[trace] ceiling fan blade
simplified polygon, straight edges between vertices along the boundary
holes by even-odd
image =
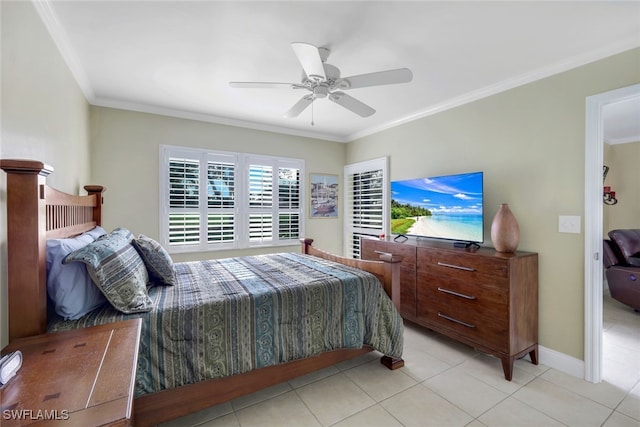
[[[381,85],[404,83],[410,82],[413,76],[412,72],[407,68],[398,69],[371,73],[342,78],[336,84],[336,86],[343,90]]]
[[[338,92],[334,92],[329,95],[329,99],[339,105],[349,110],[362,117],[367,117],[372,115],[377,111],[353,97],[342,92]]]
[[[293,83],[267,82],[229,82],[229,85],[234,88],[272,88],[293,87],[300,86],[305,87],[299,84]]]
[[[284,117],[291,118],[297,117],[300,114],[313,102],[314,98],[312,94],[310,94],[303,97],[288,111],[284,114]]]
[[[326,77],[321,57],[317,47],[308,43],[298,42],[293,42],[291,45],[299,61],[307,76],[312,79],[322,80],[326,80]]]

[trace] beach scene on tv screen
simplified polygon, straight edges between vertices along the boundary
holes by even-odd
[[[391,182],[391,234],[399,234],[474,242],[483,242],[483,192],[482,172],[463,174]]]

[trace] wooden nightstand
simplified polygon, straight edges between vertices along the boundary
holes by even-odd
[[[132,409],[141,325],[141,318],[93,327],[41,335],[15,340],[2,350],[2,354],[17,350],[23,353],[23,365],[16,375],[0,391],[0,424],[7,426],[35,424],[39,425],[88,426],[133,426],[133,413]]]

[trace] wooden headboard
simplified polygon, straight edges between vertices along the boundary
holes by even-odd
[[[39,161],[27,160],[1,159],[0,166],[7,174],[7,236],[9,341],[22,337],[45,333],[47,328],[46,255],[46,239],[72,237],[101,224],[102,193],[107,189],[101,186],[85,186],[88,196],[75,196],[60,192],[46,185],[46,177],[53,171],[52,167]]]

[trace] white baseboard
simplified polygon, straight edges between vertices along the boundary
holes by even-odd
[[[553,368],[581,379],[585,378],[584,374],[585,362],[576,358],[543,346],[539,346],[539,363],[546,366]]]

